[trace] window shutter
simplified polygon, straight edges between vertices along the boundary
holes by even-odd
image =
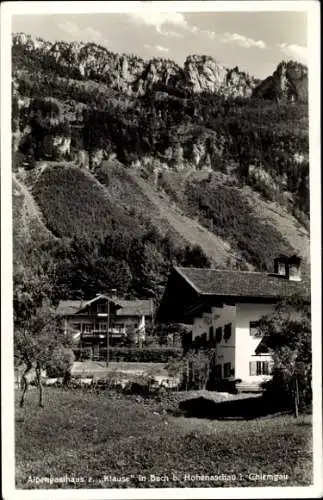
[[[226,341],[231,337],[232,325],[231,323],[224,325],[224,340]]]
[[[231,376],[231,363],[229,362],[224,364],[224,377],[226,378]]]
[[[256,361],[253,361],[249,362],[249,370],[250,376],[255,376],[257,373],[257,363]]]
[[[218,327],[217,329],[216,327],[216,343],[220,343],[222,339],[222,327]]]
[[[250,336],[256,336],[258,333],[260,322],[258,321],[251,321],[249,324]]]

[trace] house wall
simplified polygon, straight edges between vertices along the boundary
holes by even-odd
[[[222,367],[222,375],[223,377],[224,363],[231,363],[231,369],[235,370],[235,344],[236,310],[236,306],[229,306],[225,305],[221,308],[212,308],[212,313],[205,313],[200,317],[194,319],[192,331],[192,339],[194,340],[197,336],[201,336],[203,333],[207,333],[207,338],[209,341],[209,330],[210,326],[213,326],[214,336],[215,336],[217,328],[222,327],[222,340],[216,344],[217,354],[216,364],[220,364]],[[227,340],[225,340],[223,335],[224,326],[230,322],[232,326],[231,331],[231,337]]]
[[[270,354],[255,355],[255,350],[262,339],[250,335],[250,321],[259,321],[261,317],[272,312],[274,308],[274,304],[249,303],[239,303],[234,306],[223,305],[223,308],[213,308],[210,314],[205,313],[200,317],[194,319],[192,331],[192,339],[207,333],[207,338],[209,341],[209,329],[212,325],[215,336],[217,327],[222,327],[222,340],[216,344],[217,353],[216,364],[221,364],[222,368],[222,377],[224,378],[224,364],[231,363],[231,367],[234,371],[231,376],[249,384],[258,384],[270,378],[268,375],[250,375],[250,361],[272,361]],[[226,341],[224,338],[224,326],[230,323],[232,324],[231,337]]]
[[[222,364],[222,376],[224,379],[224,365],[227,363],[231,363],[231,369],[235,371],[236,370],[235,363],[235,350],[236,336],[235,332],[236,328],[236,306],[228,306],[224,305],[223,308],[218,308],[214,310],[215,315],[214,324],[214,334],[216,334],[216,329],[220,327],[222,328],[222,340],[216,344],[217,353],[217,357],[216,364]],[[227,340],[224,339],[224,326],[231,323],[232,327],[231,332],[231,337]]]
[[[271,357],[269,354],[255,355],[255,350],[260,343],[261,339],[250,335],[250,321],[259,321],[261,317],[272,312],[275,306],[273,304],[247,303],[240,303],[236,305],[236,338],[235,361],[235,377],[240,379],[244,382],[258,384],[270,378],[269,376],[263,375],[250,375],[249,361],[270,361]]]
[[[101,317],[86,315],[83,316],[79,315],[74,315],[69,317],[64,318],[64,330],[66,334],[69,327],[74,329],[82,333],[86,331],[88,326],[89,330],[95,329],[96,330],[107,330],[108,318],[106,317]],[[118,316],[110,315],[109,328],[110,333],[126,333],[128,329],[135,329],[141,326],[141,334],[140,339],[144,341],[145,335],[145,330],[147,323],[145,316]],[[79,325],[79,328],[76,326]]]

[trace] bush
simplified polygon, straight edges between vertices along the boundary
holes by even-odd
[[[111,347],[109,350],[109,360],[115,362],[125,362],[166,363],[173,358],[177,359],[181,357],[183,352],[181,348],[174,348],[166,347],[167,348],[158,347],[127,348],[128,347]],[[74,353],[76,358],[81,360],[90,359],[90,348],[84,348],[80,354],[80,348],[73,348]],[[106,348],[100,348],[100,360],[106,360]]]
[[[271,315],[262,318],[260,325],[259,335],[263,336],[264,345],[272,351],[273,364],[272,377],[268,383],[264,384],[265,396],[276,404],[293,409],[297,418],[298,411],[310,405],[312,400],[312,355],[311,314],[309,301],[305,301],[297,295],[277,304],[275,309]]]
[[[213,350],[198,349],[197,351],[189,351],[186,355],[187,364],[188,370],[183,372],[183,385],[191,390],[195,390],[206,389],[207,384],[210,376],[210,369]]]
[[[51,359],[45,366],[47,377],[51,378],[64,377],[64,378],[70,373],[72,364],[75,359],[75,356],[72,349],[61,347],[55,350]]]
[[[91,348],[85,348],[83,349],[82,350],[82,358],[83,360],[87,360],[91,358],[91,354],[92,352]]]
[[[157,340],[156,336],[148,336],[150,335],[146,336],[144,341],[143,342],[144,347],[148,347],[150,348],[154,347],[158,347],[158,338]]]

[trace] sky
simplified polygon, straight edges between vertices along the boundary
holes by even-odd
[[[307,12],[301,12],[182,12],[174,11],[170,12],[152,11],[148,9],[135,12],[92,14],[16,15],[12,17],[12,32],[22,32],[51,41],[59,40],[70,41],[91,41],[106,47],[113,52],[126,53],[133,53],[145,59],[160,57],[171,59],[183,66],[186,57],[192,54],[209,55],[226,67],[231,68],[236,66],[254,76],[264,78],[273,72],[280,61],[292,59],[307,64]]]

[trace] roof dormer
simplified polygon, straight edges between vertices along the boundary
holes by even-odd
[[[274,259],[274,272],[280,276],[284,277],[289,280],[294,281],[301,281],[301,258],[295,255],[290,257],[281,254],[281,255]]]

